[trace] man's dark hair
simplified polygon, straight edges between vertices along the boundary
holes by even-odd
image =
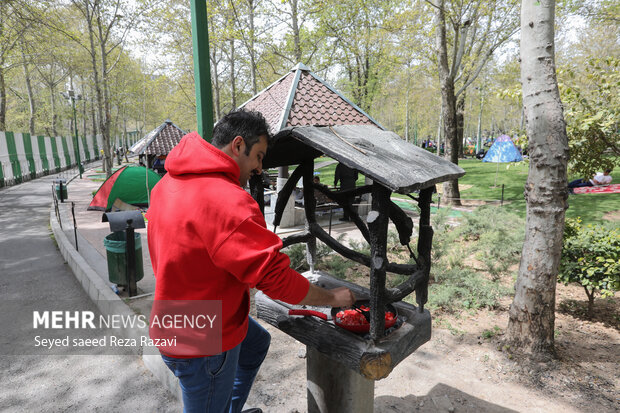
[[[612,169],[607,169],[603,172],[606,173],[611,173],[612,171]]]
[[[231,142],[237,136],[242,136],[246,144],[246,155],[249,155],[252,146],[259,141],[260,136],[267,136],[268,143],[271,136],[269,132],[269,127],[263,115],[258,112],[241,109],[237,109],[230,112],[220,119],[215,126],[213,132],[212,144],[218,148],[222,148]]]

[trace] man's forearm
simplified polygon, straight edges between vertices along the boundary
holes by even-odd
[[[354,303],[355,298],[352,292],[347,287],[341,287],[329,290],[319,287],[311,283],[306,297],[300,302],[297,304],[306,305],[328,306],[337,307],[344,307],[349,306]]]

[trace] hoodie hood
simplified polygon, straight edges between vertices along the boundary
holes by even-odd
[[[166,158],[165,167],[168,173],[174,176],[178,176],[188,174],[202,174],[219,173],[224,174],[233,181],[239,182],[240,169],[237,163],[229,156],[200,137],[197,132],[191,132],[183,137],[179,143],[173,148]]]

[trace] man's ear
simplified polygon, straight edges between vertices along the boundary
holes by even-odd
[[[231,148],[232,154],[236,157],[240,156],[241,153],[245,151],[245,142],[242,136],[236,136],[231,142]]]

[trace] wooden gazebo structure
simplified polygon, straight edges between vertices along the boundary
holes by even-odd
[[[144,161],[146,167],[151,168],[155,159],[161,156],[167,156],[170,151],[177,145],[186,133],[169,119],[167,119],[159,126],[132,145],[129,149],[134,155],[138,155],[140,159]]]
[[[363,110],[303,64],[299,63],[273,83],[241,105],[240,108],[261,112],[265,118],[271,131],[275,134],[287,128],[295,127],[321,125],[367,125],[384,131],[384,127]],[[294,203],[291,198],[282,216],[280,224],[282,228],[299,225],[294,213]],[[285,183],[287,178],[281,177],[278,181],[278,191]],[[288,172],[287,167],[282,169]]]
[[[275,212],[274,225],[278,225],[287,200],[299,179],[303,179],[306,228],[304,233],[283,239],[284,246],[306,242],[311,271],[305,274],[311,281],[328,288],[345,285],[353,290],[357,297],[369,299],[371,308],[370,336],[366,338],[340,328],[330,322],[308,317],[292,317],[288,315],[290,305],[272,300],[260,292],[256,294],[257,316],[307,345],[308,412],[373,412],[374,381],[387,377],[394,367],[429,339],[431,334],[431,316],[424,308],[427,298],[433,232],[430,222],[430,206],[435,184],[462,176],[466,173],[458,166],[404,141],[394,133],[382,130],[373,125],[287,127],[279,132],[263,163],[264,168],[298,165],[279,194]],[[353,251],[330,236],[317,222],[315,215],[315,188],[346,209],[372,249],[369,256]],[[313,271],[317,238],[343,256],[369,267],[370,290]],[[333,191],[313,183],[313,160],[324,154],[360,172],[372,180],[372,184],[346,191]],[[386,251],[389,220],[395,224],[401,244],[409,249],[415,264],[398,264],[389,262]],[[417,201],[419,208],[417,254],[408,245],[415,228],[412,219],[389,198],[392,192],[404,194]],[[383,307],[391,302],[398,310],[402,323],[399,328],[385,336]],[[371,193],[371,210],[364,221],[350,206],[350,198]],[[408,275],[406,281],[394,288],[386,288],[386,272]],[[252,194],[262,208],[263,192],[260,177],[250,181]],[[415,290],[417,306],[400,301]]]

